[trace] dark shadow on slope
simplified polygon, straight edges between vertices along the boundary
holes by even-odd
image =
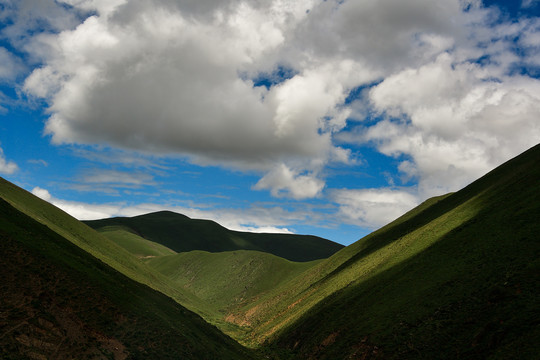
[[[168,297],[128,278],[109,267],[48,228],[15,209],[0,198],[0,249],[4,258],[0,264],[2,302],[0,300],[0,352],[2,359],[18,358],[91,359],[101,358],[120,359],[145,359],[149,358],[172,359],[251,358],[250,352],[205,322],[197,315],[185,309]]]
[[[537,236],[539,226],[515,233],[510,229],[501,232],[498,226],[487,232],[484,225],[473,220],[450,233],[424,252],[364,282],[349,286],[322,301],[291,327],[283,331],[274,345],[294,351],[299,358],[338,359],[350,356],[373,358],[417,358],[431,359],[444,358],[486,359],[490,357],[532,359],[540,350],[540,320],[538,313],[539,294],[540,246]],[[532,216],[522,221],[535,221]]]
[[[538,314],[540,299],[540,222],[540,158],[537,147],[524,156],[480,183],[475,183],[468,189],[472,193],[484,192],[477,203],[477,215],[448,233],[424,251],[384,272],[366,280],[349,286],[326,298],[290,327],[281,331],[279,337],[268,348],[288,348],[297,358],[338,359],[342,358],[429,359],[463,359],[508,358],[533,359],[540,351],[540,318]],[[491,191],[482,191],[491,186]]]

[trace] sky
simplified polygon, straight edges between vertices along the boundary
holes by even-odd
[[[211,219],[234,230],[314,234],[347,245],[389,222],[430,197],[456,191],[506,161],[540,142],[540,0],[295,0],[0,0],[0,175],[80,219],[94,219],[170,210],[195,218]]]

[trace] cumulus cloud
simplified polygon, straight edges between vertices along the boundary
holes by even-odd
[[[0,148],[0,173],[7,174],[12,174],[18,170],[18,166],[15,162],[6,160],[4,153],[2,148]]]
[[[25,82],[24,89],[28,94],[47,99],[50,105],[46,131],[56,143],[106,143],[120,147],[165,153],[180,153],[199,163],[211,163],[259,170],[266,174],[256,188],[269,189],[275,194],[287,194],[299,198],[318,195],[324,184],[313,165],[337,160],[332,154],[341,153],[340,161],[348,161],[346,154],[333,144],[332,136],[344,128],[352,109],[344,102],[353,88],[380,78],[407,65],[420,64],[454,45],[455,39],[463,37],[462,25],[469,21],[462,11],[462,1],[417,0],[405,3],[397,0],[370,2],[338,1],[318,2],[307,0],[292,3],[281,0],[253,2],[174,2],[165,0],[149,2],[135,0],[114,2],[90,1],[68,1],[75,9],[96,12],[74,28],[67,27],[62,33],[36,37],[32,45],[43,50],[44,66],[34,70]],[[296,75],[269,87],[255,86],[252,79],[282,64],[291,68]],[[309,179],[302,175],[285,176],[283,165],[311,175]],[[289,190],[307,182],[307,191],[303,194]],[[292,182],[285,186],[276,174]]]
[[[262,100],[269,95],[266,90],[239,76],[241,69],[258,59],[283,42],[282,29],[284,18],[278,11],[274,17],[268,16],[269,7],[253,8],[245,3],[234,4],[229,8],[216,7],[213,12],[194,19],[167,2],[152,4],[134,1],[119,7],[111,16],[91,16],[75,29],[47,39],[55,49],[54,62],[34,71],[24,84],[28,93],[50,99],[52,116],[46,125],[55,142],[107,142],[124,147],[165,152],[178,152],[216,160],[244,160],[259,165],[261,160],[272,160],[288,154],[317,156],[330,146],[327,137],[318,135],[318,122],[334,108],[331,100],[317,107],[310,102],[292,100],[296,112],[311,111],[308,117],[282,115],[276,108],[280,105],[279,94],[273,97],[275,104]],[[304,90],[312,84],[299,82],[295,96],[305,96]],[[327,91],[323,86],[312,92],[313,96],[323,97]],[[293,142],[298,135],[304,138]]]
[[[341,189],[333,190],[331,194],[332,200],[339,205],[339,214],[344,222],[371,229],[375,229],[389,223],[407,211],[418,205],[418,199],[415,195],[403,190],[399,190],[386,188],[379,188],[375,189]]]
[[[52,197],[48,190],[38,187],[34,187],[31,192],[34,195],[46,201],[50,201]]]
[[[325,183],[312,174],[303,175],[289,168],[285,165],[281,164],[263,177],[259,181],[253,188],[257,190],[266,189],[271,189],[272,195],[277,197],[288,196],[292,197],[296,199],[301,199],[313,197],[320,193]]]
[[[320,196],[325,188],[324,167],[333,162],[351,163],[350,151],[335,144],[336,137],[348,143],[374,143],[381,152],[391,156],[408,155],[399,165],[404,181],[417,180],[420,198],[456,189],[538,141],[538,80],[520,74],[520,66],[537,66],[540,25],[536,19],[527,18],[505,23],[493,7],[483,8],[478,0],[283,1],[222,1],[64,0],[61,7],[58,2],[46,1],[40,5],[43,16],[21,2],[17,15],[4,15],[16,19],[4,35],[24,39],[24,50],[43,63],[26,78],[23,88],[27,95],[43,98],[49,103],[46,131],[55,143],[101,144],[159,154],[181,154],[192,162],[259,171],[261,178],[252,189],[270,191],[274,196],[301,199]],[[287,69],[288,76],[272,78],[269,86],[256,86],[256,80],[280,69]],[[32,38],[22,25],[25,18],[34,30],[41,19],[48,31]],[[356,100],[348,98],[353,90],[375,83],[371,91],[364,90]],[[360,123],[353,132],[347,126],[353,116]],[[370,119],[369,126],[362,123],[363,117]],[[523,6],[532,6],[533,2],[524,0]],[[516,44],[525,51],[516,53]]]
[[[418,69],[408,69],[387,78],[370,92],[370,98],[376,110],[391,117],[366,129],[361,136],[363,140],[375,142],[381,152],[391,156],[405,154],[411,156],[413,161],[406,160],[399,166],[405,175],[418,178],[420,195],[426,197],[458,189],[510,158],[536,144],[540,138],[540,81],[519,76],[491,79],[483,67],[468,63],[456,64],[448,54],[443,54],[434,61]],[[406,118],[410,121],[394,120]]]
[[[76,8],[70,8],[65,2],[52,0],[43,0],[39,1],[29,0],[25,0],[11,1],[1,0],[2,11],[0,14],[0,20],[3,26],[0,30],[0,35],[4,38],[9,40],[11,44],[17,47],[25,48],[35,35],[43,31],[49,31],[55,33],[68,29],[72,29],[79,23],[84,14]],[[41,49],[34,49],[29,52],[33,62],[38,59],[36,51],[40,52]]]
[[[108,218],[120,211],[121,207],[116,205],[104,204],[88,204],[80,202],[63,200],[53,197],[48,190],[38,187],[34,187],[31,192],[36,196],[50,203],[76,218],[82,220],[90,220]]]

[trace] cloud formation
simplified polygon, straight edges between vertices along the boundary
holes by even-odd
[[[352,224],[371,229],[375,229],[389,223],[413,208],[418,204],[417,196],[406,191],[386,188],[378,188],[376,189],[345,189],[333,190],[331,196],[332,200],[339,205],[339,217],[346,223]]]
[[[310,165],[314,158],[325,163],[337,149],[330,136],[343,128],[350,111],[342,105],[351,88],[382,75],[374,64],[380,63],[380,58],[412,53],[407,41],[393,36],[398,33],[406,38],[423,27],[440,27],[438,19],[432,19],[434,6],[425,6],[418,17],[399,16],[403,21],[387,35],[386,48],[363,52],[381,46],[362,32],[355,43],[354,16],[374,11],[381,19],[368,18],[370,23],[360,22],[363,26],[372,26],[397,16],[398,2],[387,1],[373,9],[356,6],[353,2],[321,4],[313,1],[286,2],[278,0],[248,3],[236,1],[208,3],[204,5],[159,1],[149,3],[142,1],[117,2],[112,4],[90,1],[69,2],[77,9],[97,11],[73,29],[66,23],[64,32],[36,38],[33,44],[42,51],[44,66],[35,70],[26,80],[24,87],[26,93],[49,100],[51,114],[46,129],[56,143],[108,143],[122,147],[168,153],[181,153],[203,162],[219,163],[226,162],[239,166],[277,173],[293,159],[304,159],[303,171],[315,171]],[[270,71],[283,62],[298,72],[294,77],[269,88],[253,86],[252,78],[265,71]],[[318,39],[311,34],[313,26],[337,39]],[[352,50],[334,52],[330,45]],[[460,9],[454,4],[445,10],[455,12]],[[331,24],[320,19],[330,16]],[[397,51],[395,45],[404,43]],[[290,192],[293,197],[304,196]]]
[[[181,154],[192,162],[259,171],[261,178],[252,189],[270,191],[274,196],[301,199],[320,196],[325,188],[324,167],[333,162],[352,163],[350,150],[337,144],[336,138],[347,144],[375,145],[380,152],[390,156],[408,156],[399,165],[404,184],[415,178],[418,182],[418,199],[456,189],[539,141],[539,81],[518,70],[527,66],[538,66],[540,23],[533,17],[505,23],[493,8],[485,9],[477,0],[283,1],[220,1],[66,0],[60,9],[52,9],[52,2],[44,2],[42,16],[25,6],[6,36],[24,39],[25,49],[43,64],[26,78],[23,89],[29,95],[44,99],[49,103],[46,131],[55,143],[104,144],[158,154]],[[21,25],[25,18],[32,25],[45,18],[49,32],[30,38]],[[372,89],[350,99],[351,91],[376,83]],[[265,85],[255,86],[265,76],[273,78]],[[289,76],[276,76],[284,68]],[[524,51],[516,53],[516,43]],[[56,17],[67,11],[63,20]],[[352,119],[359,121],[349,128]]]
[[[306,175],[301,175],[284,165],[281,165],[271,171],[258,181],[258,182],[254,187],[255,190],[267,189],[271,190],[272,195],[276,197],[289,196],[298,199],[308,198],[316,196],[321,191],[324,186],[324,182],[310,174]]]
[[[366,129],[362,136],[367,141],[375,141],[380,151],[388,155],[407,154],[413,159],[401,162],[400,169],[408,178],[415,177],[419,178],[419,189],[422,198],[458,189],[515,155],[535,145],[540,138],[540,81],[526,77],[516,76],[491,79],[484,69],[477,65],[467,64],[455,64],[449,55],[443,54],[433,62],[418,69],[408,69],[387,78],[370,92],[370,97],[375,109],[390,117]],[[409,119],[404,121],[394,119]]]
[[[8,174],[12,174],[18,170],[18,166],[15,162],[6,160],[4,153],[2,148],[0,148],[0,173],[10,175]]]

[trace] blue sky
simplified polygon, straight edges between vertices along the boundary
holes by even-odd
[[[0,0],[0,175],[81,219],[127,216],[168,209],[193,217],[212,219],[231,229],[314,234],[348,245],[432,196],[457,190],[540,141],[540,1],[410,0],[350,1],[253,1],[95,0]]]

